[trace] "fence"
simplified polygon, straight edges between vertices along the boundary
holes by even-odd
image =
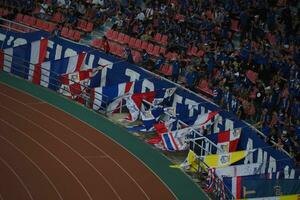
[[[68,87],[62,87],[63,83],[61,77],[62,74],[58,74],[43,67],[44,66],[38,66],[41,68],[41,72],[40,76],[45,77],[40,79],[40,85],[52,88],[56,88],[55,91],[63,95],[67,96],[71,99],[77,101],[75,100],[81,99],[83,100],[83,104],[89,108],[98,107],[96,108],[100,108],[95,111],[105,114],[107,113],[107,107],[108,103],[107,100],[107,96],[95,91],[86,84],[80,83],[74,79],[64,78],[68,80],[70,84]],[[30,63],[28,60],[25,60],[16,56],[12,56],[8,53],[2,52],[3,60],[3,70],[11,73],[13,69],[13,74],[25,79],[29,80],[33,80],[33,70],[29,67],[37,64]],[[73,83],[80,87],[73,87],[71,93],[70,89],[70,85],[72,87]],[[50,74],[54,74],[54,76],[50,77]],[[96,96],[101,96],[101,100],[99,97]]]

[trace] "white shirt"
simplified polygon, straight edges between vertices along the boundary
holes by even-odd
[[[142,12],[140,12],[136,17],[135,19],[142,21],[144,21],[145,17],[144,13]]]

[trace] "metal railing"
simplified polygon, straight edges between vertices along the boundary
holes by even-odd
[[[98,92],[94,91],[94,89],[90,87],[86,84],[83,84],[73,79],[74,80],[64,77],[64,79],[69,81],[69,85],[66,87],[62,87],[63,83],[61,78],[62,74],[59,74],[55,72],[45,68],[40,64],[29,63],[31,62],[25,59],[3,52],[2,50],[4,60],[3,61],[3,70],[10,73],[27,80],[31,81],[35,78],[34,75],[34,69],[32,69],[32,66],[36,66],[40,67],[41,73],[37,75],[40,76],[39,80],[41,86],[47,87],[65,96],[67,96],[71,99],[75,101],[79,101],[79,99],[83,100],[83,104],[89,108],[93,108],[97,107],[99,109],[94,110],[103,114],[107,114],[107,107],[108,103],[107,101],[108,97],[105,95]],[[71,92],[69,88],[73,86],[72,90]],[[74,87],[74,83],[78,87]],[[101,98],[97,97],[100,96]]]

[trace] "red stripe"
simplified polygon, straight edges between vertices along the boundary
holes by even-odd
[[[128,93],[130,90],[133,84],[133,82],[129,82],[125,84],[125,93]]]
[[[237,140],[230,141],[229,144],[229,152],[233,152],[237,150],[237,146],[238,146],[239,139],[235,139]]]
[[[237,186],[236,191],[236,199],[242,198],[241,197],[241,176],[237,176],[236,179],[236,188]]]
[[[219,132],[218,135],[218,143],[220,143],[229,142],[230,138],[230,130],[226,130],[228,131]]]
[[[177,144],[176,143],[175,138],[174,140],[173,134],[174,133],[170,132],[168,134],[172,141],[175,146],[176,150],[178,150],[179,149]]]
[[[75,71],[80,71],[80,69],[83,63],[86,53],[81,53],[78,55],[78,59],[76,65]]]
[[[43,63],[45,61],[47,49],[48,39],[45,38],[45,39],[40,40],[39,55],[38,63],[36,64],[35,64],[32,80],[32,82],[36,84],[40,84],[41,78],[41,63]]]

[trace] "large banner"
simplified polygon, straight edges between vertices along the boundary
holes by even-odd
[[[0,29],[0,41],[1,49],[27,44],[44,38],[48,38],[48,43],[46,57],[46,61],[58,60],[75,56],[82,52],[86,53],[83,69],[89,69],[104,66],[94,83],[98,87],[102,87],[121,83],[137,81],[140,82],[134,88],[134,93],[142,93],[156,90],[164,88],[179,87],[173,83],[159,77],[137,66],[115,57],[93,49],[87,46],[82,45],[57,37],[53,37],[46,33],[41,31],[30,33],[25,33],[7,32]],[[237,119],[237,117],[230,113],[220,109],[217,105],[187,90],[181,88],[176,90],[173,96],[172,107],[183,107],[187,108],[187,116],[192,117],[196,114],[204,114],[213,111],[218,111],[218,119],[214,121],[213,131],[214,133],[222,131],[231,130],[237,128],[241,128],[241,133],[238,144],[237,150],[245,150],[258,149],[253,153],[249,154],[244,160],[237,164],[262,163],[261,173],[277,173],[284,172],[286,178],[293,178],[300,179],[300,172],[295,170],[294,162],[289,156],[265,143],[265,141],[257,134],[255,130],[246,123]],[[209,138],[217,144],[217,138]]]

